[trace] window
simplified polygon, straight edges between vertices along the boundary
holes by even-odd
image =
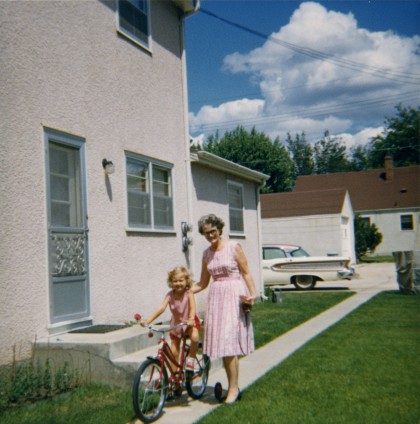
[[[401,215],[400,218],[401,226],[401,230],[412,230],[414,229],[413,222],[413,215],[409,214],[410,215]]]
[[[263,247],[263,259],[266,260],[275,259],[286,258],[286,254],[282,249],[273,247]]]
[[[243,207],[243,186],[237,183],[232,182],[228,182],[228,195],[229,211],[230,233],[244,233]]]
[[[141,45],[149,49],[151,44],[150,18],[149,5],[149,0],[118,0],[118,28],[120,32]]]
[[[50,141],[49,146],[49,173],[50,195],[50,217],[52,226],[67,227],[81,227],[82,217],[80,194],[79,149],[60,145]]]
[[[370,226],[371,224],[371,218],[369,217],[361,217],[361,222],[365,223],[365,224]]]
[[[159,229],[164,230],[173,229],[173,206],[172,189],[171,166],[166,164],[128,153],[126,157],[127,187],[128,217],[128,223],[129,227],[149,229]]]

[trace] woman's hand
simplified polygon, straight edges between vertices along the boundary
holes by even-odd
[[[255,297],[253,296],[249,296],[241,295],[240,297],[241,303],[247,303],[253,305],[254,303]]]

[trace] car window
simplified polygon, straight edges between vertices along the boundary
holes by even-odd
[[[286,256],[285,252],[282,249],[278,248],[263,248],[263,259],[272,259],[285,258]]]
[[[311,256],[303,249],[299,248],[299,249],[294,250],[288,253],[293,257],[306,257]]]

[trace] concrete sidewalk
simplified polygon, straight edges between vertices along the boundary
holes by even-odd
[[[240,388],[244,389],[253,383],[274,367],[278,365],[285,359],[306,343],[343,318],[364,303],[383,290],[398,290],[398,285],[396,281],[395,268],[394,264],[371,264],[358,266],[359,277],[343,285],[348,289],[356,291],[355,295],[288,332],[258,350],[252,354],[240,360]],[[183,393],[180,399],[166,403],[162,417],[158,420],[158,424],[191,424],[197,421],[212,410],[220,406],[214,397],[213,390],[216,382],[221,382],[224,389],[228,386],[224,369],[220,369],[214,372],[210,371],[208,387],[205,396],[196,402]],[[324,281],[321,288],[331,288]],[[131,424],[141,423],[138,419]],[[337,286],[337,284],[328,283],[332,286]]]

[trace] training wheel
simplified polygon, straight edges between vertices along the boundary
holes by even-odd
[[[214,389],[214,393],[215,397],[218,401],[221,401],[223,398],[223,391],[222,384],[219,382],[218,381],[215,385]]]

